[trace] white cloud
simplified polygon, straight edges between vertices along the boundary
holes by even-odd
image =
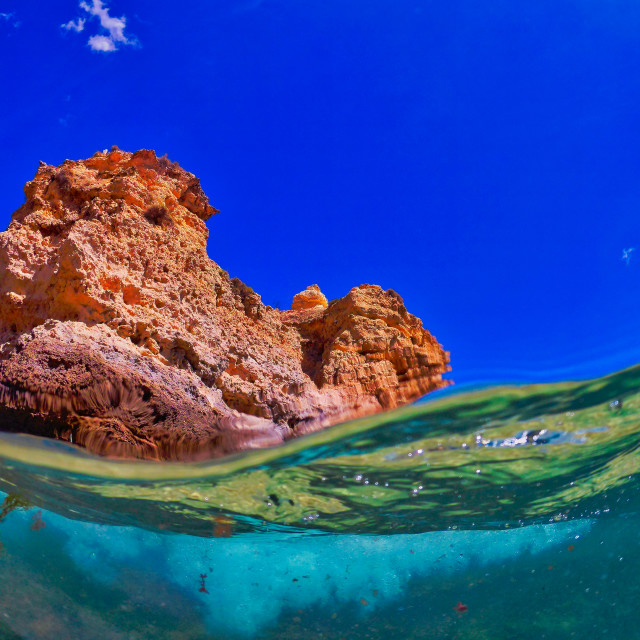
[[[19,25],[20,27],[20,23],[15,17],[15,13],[0,13],[0,22],[5,22],[16,29]]]
[[[102,0],[80,0],[79,7],[89,14],[89,18],[79,18],[62,25],[65,30],[79,33],[85,29],[85,24],[94,17],[100,21],[100,32],[89,37],[87,44],[92,50],[102,52],[110,52],[117,51],[120,45],[134,45],[138,44],[135,38],[125,35],[126,17],[114,17],[109,14],[109,9]]]
[[[88,43],[91,49],[95,51],[105,52],[109,52],[116,51],[116,46],[112,39],[109,37],[101,35],[95,35],[89,38]]]
[[[62,28],[68,31],[74,31],[78,33],[83,31],[86,20],[83,18],[79,18],[75,21],[71,20],[66,23],[61,25]]]
[[[102,27],[109,32],[109,37],[113,43],[117,42],[128,43],[128,39],[124,36],[124,30],[126,25],[126,21],[125,17],[117,18],[111,17],[106,6],[104,6],[102,0],[93,0],[91,5],[84,1],[80,1],[80,7],[92,15],[98,17]]]

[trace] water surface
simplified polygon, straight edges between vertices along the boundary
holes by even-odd
[[[497,388],[449,395],[376,417],[351,422],[280,446],[207,463],[165,464],[105,460],[58,442],[7,434],[0,439],[0,543],[0,638],[388,638],[390,633],[403,638],[570,638],[583,637],[640,638],[635,619],[640,586],[637,535],[639,516],[640,366],[595,381]]]

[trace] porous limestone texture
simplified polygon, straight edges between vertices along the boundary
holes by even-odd
[[[202,459],[244,449],[273,445],[293,436],[404,404],[446,384],[441,375],[448,370],[449,356],[416,318],[407,312],[398,293],[365,284],[329,304],[316,285],[295,296],[292,310],[280,311],[264,305],[252,289],[229,275],[207,256],[207,219],[215,213],[195,176],[149,150],[127,153],[115,147],[83,161],[65,161],[59,168],[41,163],[34,179],[25,185],[26,202],[14,214],[8,230],[0,235],[0,429],[66,439],[99,454],[165,460]]]

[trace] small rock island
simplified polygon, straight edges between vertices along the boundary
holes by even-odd
[[[149,150],[127,153],[115,147],[85,160],[65,162],[57,167],[41,163],[34,179],[25,185],[26,202],[14,213],[8,230],[0,234],[0,430],[27,433],[66,440],[101,455],[159,460],[194,460],[219,456],[245,449],[264,447],[350,419],[396,407],[446,385],[441,375],[449,369],[449,355],[416,317],[408,313],[397,292],[363,284],[330,304],[315,284],[294,296],[291,311],[267,307],[251,288],[229,275],[207,256],[207,219],[215,213],[195,176]]]

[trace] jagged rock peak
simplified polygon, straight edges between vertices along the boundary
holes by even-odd
[[[70,213],[90,215],[90,203],[95,199],[128,204],[145,212],[150,209],[164,209],[170,217],[173,212],[182,213],[181,209],[185,209],[204,221],[217,212],[209,203],[196,177],[165,156],[158,158],[153,150],[140,150],[134,153],[123,152],[115,146],[108,152],[97,152],[89,159],[78,161],[66,160],[59,168],[41,162],[35,178],[25,185],[26,204],[16,212],[19,220],[31,213],[31,221],[54,224],[53,219],[60,220],[65,203],[70,210],[64,212],[68,217]]]

